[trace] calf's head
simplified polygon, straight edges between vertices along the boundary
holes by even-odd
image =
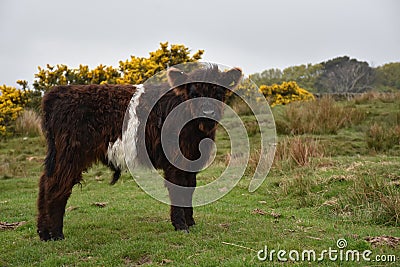
[[[214,129],[218,121],[221,119],[225,100],[226,100],[227,91],[235,89],[238,85],[242,77],[242,70],[236,67],[226,71],[220,71],[217,65],[212,65],[211,67],[202,69],[197,69],[189,73],[187,73],[175,68],[170,68],[167,73],[168,82],[175,94],[181,96],[185,100],[193,100],[188,102],[189,109],[192,117],[198,120],[200,130],[206,133]]]

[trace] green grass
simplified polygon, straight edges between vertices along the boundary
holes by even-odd
[[[377,120],[387,120],[386,112],[394,113],[397,103],[372,104],[368,102],[355,105],[369,113],[362,123],[340,129],[336,135],[311,135],[306,137],[318,138],[329,152],[322,158],[314,158],[307,166],[297,167],[292,164],[276,164],[261,187],[254,193],[247,192],[249,178],[245,176],[233,190],[217,202],[195,209],[196,225],[189,234],[174,231],[169,219],[169,207],[147,196],[128,174],[124,174],[116,185],[110,187],[111,172],[103,166],[97,165],[84,174],[84,181],[81,186],[76,186],[67,205],[64,230],[65,240],[56,242],[41,242],[37,236],[35,223],[37,187],[45,151],[43,140],[38,137],[16,137],[0,141],[0,222],[27,222],[14,230],[0,230],[0,266],[240,266],[278,266],[287,265],[279,262],[259,262],[256,253],[267,245],[269,250],[273,249],[296,250],[313,249],[319,252],[330,247],[336,250],[336,239],[345,238],[349,244],[346,249],[371,250],[374,254],[396,255],[398,262],[388,266],[397,266],[400,259],[399,247],[381,246],[373,247],[364,238],[368,236],[389,236],[400,237],[400,224],[394,216],[399,213],[400,179],[400,156],[395,147],[387,153],[377,153],[368,149],[364,134],[369,125]],[[199,184],[205,183],[216,177],[223,169],[229,142],[224,132],[220,131],[217,138],[222,149],[217,153],[217,162],[199,175]],[[319,266],[385,266],[372,262],[334,262],[323,260]],[[289,266],[314,266],[308,262],[291,262]],[[258,132],[254,132],[250,143],[255,144]],[[107,203],[103,208],[96,206],[95,202]],[[271,212],[280,216],[272,216]]]

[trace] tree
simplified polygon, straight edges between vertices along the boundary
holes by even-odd
[[[282,82],[283,73],[280,69],[276,68],[271,68],[273,69],[267,69],[260,73],[256,73],[249,76],[250,79],[259,86],[264,84],[265,85],[270,85],[280,83]]]
[[[304,64],[300,65],[286,68],[283,71],[283,77],[284,81],[294,81],[301,87],[311,91],[313,90],[315,82],[317,78],[320,74],[321,73],[322,65],[320,64],[312,64],[310,63],[306,65]]]
[[[372,84],[375,77],[375,72],[373,68],[371,68],[367,62],[362,62],[355,59],[351,59],[346,56],[338,57],[322,63],[321,73],[315,81],[315,86],[319,93],[355,93],[364,92],[372,88]]]
[[[400,62],[396,62],[398,63],[389,63],[382,66],[376,68],[376,77],[375,86],[379,89],[387,91],[400,90]]]
[[[296,66],[289,67],[282,70],[274,68],[272,69],[268,69],[260,73],[250,75],[250,79],[260,86],[263,85],[268,85],[279,84],[284,82],[295,81],[300,87],[305,88],[310,91],[312,91],[317,77],[321,74],[322,64],[312,64],[310,63],[306,65],[304,64]]]

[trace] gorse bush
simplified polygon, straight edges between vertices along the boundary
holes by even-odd
[[[286,134],[290,133],[295,134],[336,134],[339,129],[360,123],[365,117],[365,113],[360,109],[350,106],[344,106],[337,103],[331,98],[325,97],[316,101],[299,102],[290,104],[283,112],[283,119],[276,122],[278,134]]]
[[[35,80],[33,86],[35,90],[43,92],[47,91],[52,87],[57,85],[78,84],[99,84],[103,83],[116,84],[139,84],[144,82],[158,72],[171,66],[187,62],[195,62],[200,60],[204,50],[199,50],[191,56],[189,48],[179,44],[174,44],[169,46],[168,42],[160,43],[160,48],[153,52],[149,52],[149,57],[141,57],[131,56],[130,60],[119,61],[119,68],[115,68],[111,66],[106,66],[101,64],[92,70],[86,65],[81,65],[75,69],[69,69],[66,65],[60,64],[55,66],[47,65],[46,68],[38,67],[39,71],[35,76]]]
[[[160,43],[160,48],[153,52],[149,52],[149,57],[141,57],[131,56],[130,60],[120,61],[118,68],[101,64],[93,69],[90,69],[89,66],[80,64],[78,68],[70,68],[66,65],[62,64],[58,64],[54,66],[47,64],[46,67],[38,67],[39,72],[35,75],[35,79],[32,86],[34,90],[30,91],[31,103],[29,107],[39,111],[42,93],[47,91],[54,86],[60,85],[81,84],[139,84],[144,82],[158,72],[174,65],[189,62],[195,62],[200,60],[204,50],[199,50],[190,56],[190,49],[183,45],[179,44],[168,45],[168,42]],[[22,81],[25,87],[27,87],[27,81]]]
[[[160,48],[154,52],[150,52],[148,58],[131,56],[131,60],[121,61],[119,63],[119,70],[121,73],[121,77],[117,79],[117,83],[139,84],[144,82],[157,73],[171,66],[188,62],[195,62],[201,59],[204,50],[199,50],[190,57],[190,50],[183,45],[175,44],[168,48],[168,42],[164,43],[160,43]]]
[[[44,92],[48,90],[53,86],[59,85],[76,84],[89,84],[112,83],[116,83],[118,78],[120,78],[120,74],[117,70],[110,66],[105,66],[101,64],[91,71],[87,65],[81,65],[75,69],[71,69],[67,66],[63,64],[59,64],[54,66],[47,64],[46,69],[39,66],[39,72],[35,76],[36,79],[33,84],[35,90]]]
[[[294,80],[289,82],[284,82],[281,84],[274,84],[270,86],[265,85],[261,85],[259,88],[260,91],[265,97],[271,106],[282,105],[288,104],[292,102],[298,101],[315,100],[313,94],[304,89],[300,88]]]
[[[11,87],[4,85],[0,87],[0,137],[10,135],[14,130],[14,123],[23,110],[25,106],[29,101],[27,92],[23,90],[19,90],[14,87]]]

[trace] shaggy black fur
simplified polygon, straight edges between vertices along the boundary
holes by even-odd
[[[81,181],[83,171],[99,160],[115,171],[111,183],[114,184],[120,176],[122,170],[108,162],[106,157],[108,146],[122,136],[124,116],[130,101],[137,89],[134,85],[71,85],[69,86],[57,86],[44,95],[42,103],[43,117],[43,129],[45,133],[47,142],[47,155],[45,161],[45,169],[40,179],[39,185],[37,230],[41,240],[54,240],[63,239],[63,218],[67,201],[71,193],[73,186]],[[187,194],[182,194],[173,188],[168,188],[171,201],[171,221],[176,230],[186,230],[194,224],[192,204],[192,194],[196,185],[196,173],[183,171],[173,166],[167,159],[161,146],[161,127],[174,131],[175,125],[168,125],[164,124],[165,119],[172,110],[180,104],[191,98],[200,97],[213,98],[224,102],[227,88],[234,88],[241,79],[241,70],[236,68],[221,73],[215,65],[186,74],[179,70],[172,68],[167,72],[168,83],[163,83],[161,87],[174,88],[166,93],[157,86],[146,88],[139,100],[139,104],[136,110],[140,122],[137,140],[139,151],[147,150],[151,163],[147,162],[145,158],[138,154],[139,160],[144,164],[151,164],[156,168],[164,170],[165,179],[175,184],[194,188]],[[217,123],[223,112],[222,105],[216,106],[211,106],[207,102],[199,106],[187,105],[187,114],[192,114],[200,111],[206,106],[208,111],[211,107],[215,113],[214,120],[206,118],[193,120],[185,126],[179,134],[179,145],[182,153],[188,160],[195,160],[200,157],[199,144],[202,139],[209,138],[214,140]],[[164,94],[151,110],[148,109],[155,104],[150,101],[161,93]],[[172,204],[183,201],[188,207],[183,208]],[[220,82],[220,85],[209,83],[212,81]],[[150,114],[146,122],[143,118]],[[183,118],[186,114],[180,114]],[[210,82],[205,83],[202,79]]]

